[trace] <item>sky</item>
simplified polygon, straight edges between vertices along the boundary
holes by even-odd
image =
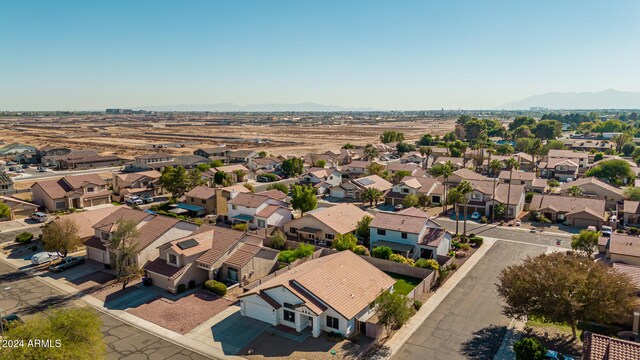
[[[385,110],[458,109],[486,109],[537,94],[555,91],[599,91],[610,88],[622,91],[640,91],[640,1],[553,0],[393,1],[362,0],[284,1],[275,0],[183,1],[144,0],[76,1],[0,0],[0,110],[102,110],[108,107],[136,107],[157,105],[234,103],[249,104],[310,102],[348,107],[368,107]]]

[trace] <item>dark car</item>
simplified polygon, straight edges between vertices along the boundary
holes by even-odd
[[[60,262],[53,265],[49,266],[49,270],[53,272],[61,272],[67,269],[77,265],[82,264],[85,262],[85,258],[82,256],[74,257],[76,256],[72,256],[64,258],[63,258]]]
[[[2,317],[0,321],[0,327],[3,331],[6,330],[10,329],[11,327],[19,324],[23,324],[24,322],[18,315],[14,314],[9,314],[7,315]]]

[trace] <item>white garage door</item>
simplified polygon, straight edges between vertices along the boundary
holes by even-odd
[[[88,247],[87,248],[87,258],[93,260],[100,262],[103,262],[103,251],[94,248]]]
[[[247,298],[244,302],[245,308],[245,316],[253,318],[271,324],[275,322],[275,314],[274,310],[271,306],[259,304],[255,302],[251,298]]]

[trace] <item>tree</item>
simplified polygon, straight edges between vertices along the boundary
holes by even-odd
[[[244,170],[240,169],[235,169],[237,170],[233,170],[233,172],[236,176],[236,178],[237,182],[241,182],[244,181],[244,177],[246,174],[246,172]]]
[[[473,119],[468,121],[464,124],[464,128],[467,140],[471,141],[477,139],[486,129],[486,124],[481,120],[477,119]]]
[[[513,137],[517,139],[526,138],[531,138],[533,135],[530,128],[528,126],[524,125],[519,127],[513,131]]]
[[[518,128],[522,126],[526,126],[530,128],[531,128],[535,127],[536,123],[535,119],[534,119],[530,117],[523,116],[519,116],[521,117],[516,117],[513,122],[509,124],[509,130],[513,131]]]
[[[160,185],[169,192],[171,193],[173,198],[178,198],[182,196],[186,191],[188,184],[187,173],[184,167],[180,166],[174,167],[168,165],[163,171],[159,180]]]
[[[602,236],[601,232],[585,230],[581,230],[580,233],[572,236],[571,246],[573,250],[584,252],[587,257],[591,257],[597,247],[599,238]]]
[[[355,232],[357,237],[361,239],[366,247],[369,247],[370,237],[370,224],[374,217],[366,215],[360,219],[357,223]]]
[[[464,210],[463,233],[466,237],[467,212],[467,207],[468,209],[467,203],[468,199],[467,196],[468,194],[473,192],[473,187],[468,181],[464,180],[457,186],[457,190],[462,196],[463,201],[465,205]]]
[[[640,188],[630,187],[628,187],[624,189],[624,195],[625,199],[635,201],[640,201]]]
[[[220,185],[227,186],[231,185],[231,178],[229,174],[223,171],[217,171],[214,175],[214,181],[215,183]]]
[[[563,142],[559,140],[549,140],[542,148],[541,152],[539,153],[542,155],[547,155],[549,152],[549,150],[564,150],[566,149]]]
[[[55,309],[51,309],[44,313],[39,313],[32,317],[26,319],[25,323],[12,328],[5,333],[6,340],[24,341],[24,346],[4,347],[0,353],[0,359],[4,360],[27,359],[49,359],[56,360],[71,359],[86,360],[103,358],[106,354],[106,344],[103,339],[103,335],[101,331],[102,321],[96,312],[87,307],[66,307]],[[51,346],[26,346],[29,342],[35,339],[49,339],[53,342]]]
[[[579,187],[574,185],[568,188],[568,192],[570,195],[571,196],[575,197],[579,197],[583,195],[583,190]]]
[[[279,250],[284,249],[286,242],[286,237],[284,233],[280,230],[276,229],[271,235],[269,238],[269,247]]]
[[[388,260],[391,255],[393,252],[391,248],[384,246],[378,246],[373,249],[372,254],[373,257],[381,259]]]
[[[362,193],[362,200],[365,202],[369,201],[368,202],[370,203],[370,207],[373,206],[373,203],[377,204],[383,194],[380,190],[373,188],[366,188]]]
[[[414,194],[407,194],[403,200],[402,204],[404,208],[408,208],[415,207],[418,205],[419,201],[418,196]]]
[[[618,154],[622,149],[623,145],[630,142],[633,138],[633,136],[628,132],[623,132],[625,133],[618,134],[614,136],[613,135],[612,142],[613,142],[615,146],[615,150]],[[633,151],[633,149],[630,150]]]
[[[502,219],[506,216],[507,212],[506,207],[502,204],[498,204],[494,206],[494,213],[495,219]]]
[[[586,172],[586,176],[593,176],[610,183],[618,185],[624,184],[634,178],[635,175],[627,161],[620,159],[613,159],[602,161],[598,164]]]
[[[210,169],[211,167],[212,166],[208,163],[201,163],[196,166],[196,170],[197,169],[202,172],[204,172]]]
[[[628,142],[624,144],[623,144],[621,148],[621,153],[622,151],[623,155],[628,157],[631,156],[631,155],[636,148],[636,145],[632,142]],[[594,161],[596,161],[595,158]]]
[[[350,233],[344,234],[338,234],[332,242],[332,248],[333,248],[339,251],[349,250],[353,251],[357,245],[357,239],[354,235]]]
[[[385,131],[380,137],[381,142],[386,144],[387,143],[396,142],[400,142],[404,141],[404,133],[398,131],[392,130],[388,130],[390,131]]]
[[[10,207],[3,202],[0,202],[0,219],[5,218],[10,218],[11,216],[11,211]]]
[[[293,209],[300,210],[302,216],[306,212],[315,209],[317,206],[316,190],[313,186],[309,185],[291,185],[291,192],[292,196],[291,203]]]
[[[509,179],[508,188],[507,201],[506,208],[507,214],[506,214],[508,217],[508,212],[510,205],[510,195],[511,191],[512,177],[513,169],[518,169],[520,165],[518,161],[514,158],[510,156],[505,162],[506,167],[509,168]],[[515,216],[519,215],[514,213],[513,215]]]
[[[391,329],[396,329],[402,327],[410,317],[411,315],[410,305],[407,297],[396,292],[391,292],[386,289],[375,301],[375,312],[378,318],[380,324],[381,324],[387,329],[387,333],[389,333]]]
[[[584,256],[555,252],[528,258],[518,265],[512,265],[502,270],[498,278],[497,290],[499,295],[505,302],[503,313],[509,317],[519,319],[534,316],[541,317],[551,322],[566,323],[572,328],[573,339],[577,338],[576,327],[579,322],[594,322],[606,324],[619,320],[633,309],[635,298],[635,289],[626,275]]]
[[[375,163],[371,163],[367,169],[369,175],[375,175],[379,176],[383,178],[387,177],[388,174],[384,165],[379,163],[373,162]]]
[[[46,251],[56,251],[64,257],[66,257],[69,252],[75,251],[82,243],[82,242],[78,234],[78,226],[74,221],[67,217],[62,217],[47,224],[43,230],[42,242]]]
[[[232,229],[245,232],[247,231],[249,227],[247,223],[243,222],[239,222],[232,225]]]
[[[435,142],[433,138],[430,134],[424,134],[418,141],[418,145],[423,146],[431,146],[435,144]]]
[[[403,154],[411,151],[415,151],[416,150],[416,146],[414,144],[410,144],[403,141],[399,142],[398,142],[396,146],[396,149],[399,154]]]
[[[459,192],[458,187],[452,189],[448,192],[446,202],[454,206],[455,211],[456,225],[456,230],[455,234],[458,235],[459,233],[459,213],[460,207],[457,205],[465,201],[465,199],[463,194]]]
[[[267,157],[267,152],[265,151],[259,151],[257,154],[257,155],[259,158],[263,158]]]
[[[267,186],[266,190],[278,190],[284,193],[284,194],[288,194],[289,192],[289,186],[285,185],[287,184],[279,183],[275,183]]]
[[[548,180],[547,185],[551,188],[555,188],[560,186],[560,184],[558,180],[553,178]]]
[[[407,176],[411,176],[411,172],[409,171],[404,170],[400,170],[394,173],[396,174],[393,175],[393,179],[392,179],[394,183],[399,183],[403,178]]]
[[[342,149],[355,149],[356,147],[356,146],[350,143],[346,143],[346,144],[342,146]]]
[[[184,192],[190,191],[192,189],[198,186],[200,186],[206,184],[206,181],[202,178],[202,174],[200,170],[196,168],[197,169],[193,169],[187,173],[186,182],[185,189],[184,187]]]
[[[370,161],[378,157],[379,155],[379,151],[377,148],[370,144],[367,144],[365,147],[364,152],[366,159]]]
[[[122,218],[116,222],[116,230],[112,235],[110,241],[109,248],[114,251],[110,257],[112,265],[115,269],[118,282],[122,281],[123,285],[122,290],[133,279],[141,274],[141,270],[137,261],[137,256],[141,250],[138,246],[137,240],[140,234],[137,228],[138,222]]]
[[[545,140],[555,139],[562,136],[562,125],[559,121],[553,120],[543,120],[539,121],[533,130],[534,133],[537,138]]]
[[[215,168],[219,167],[224,166],[224,162],[220,160],[212,160],[210,164],[210,168]]]
[[[527,337],[515,342],[514,341],[513,349],[517,360],[544,360],[546,356],[547,349],[543,346],[537,338],[533,337]]]
[[[320,159],[320,160],[315,161],[313,165],[315,167],[324,168],[326,165],[326,160],[324,160]]]
[[[455,141],[458,139],[454,132],[449,132],[443,136],[443,140],[445,143],[445,147],[448,148],[448,144],[451,142]]]
[[[255,193],[255,189],[253,185],[249,183],[246,183],[242,185],[252,193]]]
[[[290,158],[283,161],[282,168],[283,173],[289,177],[294,177],[298,175],[302,174],[303,169],[304,165],[304,161],[302,159],[293,157],[295,158]]]
[[[514,151],[514,147],[509,144],[501,144],[503,145],[499,145],[496,150],[496,153],[500,155],[508,155],[513,153]]]
[[[445,201],[443,201],[443,211],[446,215],[447,207],[447,200],[448,178],[453,174],[454,168],[453,163],[447,161],[446,163],[440,164],[435,164],[430,170],[430,174],[436,177],[442,176],[444,181],[444,195]]]
[[[495,159],[489,163],[489,165],[492,171],[493,177],[492,201],[492,220],[495,220],[495,209],[496,205],[495,201],[495,197],[496,179],[497,181],[496,173],[497,171],[502,169],[504,166],[503,162],[499,160]]]

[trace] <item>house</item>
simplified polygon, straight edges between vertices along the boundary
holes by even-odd
[[[258,153],[252,150],[229,150],[227,153],[228,162],[231,163],[248,163],[252,157],[253,158],[258,157]]]
[[[119,166],[124,164],[125,160],[115,155],[100,155],[94,150],[71,150],[69,153],[61,155],[53,155],[42,157],[42,165],[53,167],[60,170],[73,170]]]
[[[606,250],[606,258],[610,260],[611,263],[616,263],[618,262],[630,265],[640,266],[640,239],[638,236],[615,233],[614,231],[611,235],[605,248]]]
[[[401,180],[398,184],[393,185],[392,190],[388,192],[385,198],[385,204],[394,206],[402,203],[405,197],[409,194],[420,196],[426,196],[431,205],[437,204],[439,205],[444,197],[444,186],[438,179],[425,177],[419,177],[407,176]]]
[[[368,174],[368,170],[372,163],[368,161],[353,161],[348,164],[341,167],[342,174],[346,177],[357,177],[364,176]]]
[[[468,168],[461,168],[456,170],[448,177],[447,182],[448,186],[456,186],[463,181],[488,181],[492,180]],[[439,177],[439,179],[442,183],[444,181],[443,177]]]
[[[556,159],[571,160],[578,165],[580,170],[584,171],[589,168],[589,154],[584,152],[578,152],[570,150],[564,150],[550,149],[547,156],[548,160]]]
[[[452,164],[454,169],[456,170],[467,167],[472,168],[473,166],[472,160],[471,162],[466,159],[459,157],[439,156],[432,162],[431,167],[438,164],[444,164],[448,162]]]
[[[120,219],[124,219],[137,223],[138,236],[133,239],[133,243],[139,252],[133,260],[142,268],[147,262],[155,260],[159,256],[158,247],[163,244],[189,235],[195,231],[198,226],[192,223],[165,216],[151,214],[143,211],[127,208],[121,208],[94,224],[94,236],[87,240],[85,244],[87,251],[87,258],[110,266],[117,256],[117,249],[110,248],[110,241],[117,229],[117,224]]]
[[[402,163],[394,162],[396,163],[389,163],[387,166],[387,170],[391,175],[395,175],[400,172],[405,173],[405,176],[423,176],[427,173],[421,166],[417,164],[412,162]]]
[[[0,218],[0,220],[13,220],[27,217],[38,210],[38,205],[33,204],[16,198],[4,196],[0,196],[0,202],[8,206],[10,210],[10,214],[9,218],[4,219]]]
[[[174,162],[176,163],[176,166],[181,166],[188,170],[196,168],[199,164],[208,164],[212,161],[207,158],[197,155],[179,155],[174,158]]]
[[[210,214],[222,215],[226,214],[227,208],[227,200],[222,194],[223,190],[219,188],[213,188],[206,186],[198,186],[185,193],[183,203],[190,206],[184,207],[192,212],[194,216],[202,216]]]
[[[313,242],[317,245],[330,246],[336,236],[355,232],[358,222],[368,214],[355,205],[346,203],[341,203],[334,206],[319,208],[305,213],[302,217],[293,220],[284,225],[284,231],[290,237],[294,237],[298,240]]]
[[[52,145],[47,145],[37,150],[36,153],[31,155],[24,158],[25,162],[32,164],[43,164],[43,159],[46,157],[66,155],[71,153],[72,151],[71,149],[64,147]]]
[[[0,148],[0,156],[20,155],[29,154],[34,154],[38,151],[35,147],[28,145],[17,143],[9,143]]]
[[[275,157],[266,157],[262,158],[256,157],[250,159],[248,163],[248,167],[250,170],[255,172],[261,170],[265,172],[273,172],[277,170],[280,170],[282,165],[283,161]]]
[[[467,206],[467,214],[478,212],[488,217],[492,216],[494,203],[504,206],[506,210],[505,218],[517,218],[524,209],[525,197],[525,186],[521,185],[497,184],[494,189],[494,182],[491,180],[469,180],[474,190],[467,195],[467,204],[458,204],[462,209],[460,210],[461,216],[464,212],[464,207]]]
[[[107,187],[107,182],[96,174],[83,174],[85,175],[66,176],[58,180],[45,180],[37,181],[31,187],[33,202],[51,212],[73,208],[77,209],[96,205],[107,204],[111,202],[111,192]]]
[[[304,173],[298,176],[299,182],[302,184],[309,184],[314,185],[321,183],[327,183],[332,186],[336,186],[342,184],[342,173],[336,169],[330,168],[324,168],[312,167]]]
[[[210,159],[208,160],[218,160],[223,162],[227,162],[228,160],[227,154],[229,150],[225,145],[215,147],[207,148],[202,148],[196,149],[192,154],[200,156]]]
[[[145,265],[145,275],[152,279],[154,285],[175,294],[181,284],[188,288],[189,283],[200,284],[211,279],[228,282],[245,284],[268,275],[274,269],[277,259],[277,251],[262,246],[262,238],[235,230],[217,226],[203,225],[192,234],[158,246],[159,257]]]
[[[415,208],[410,208],[394,213],[379,211],[370,223],[370,246],[372,251],[375,247],[385,246],[391,248],[394,252],[415,260],[420,258],[435,259],[440,255],[447,255],[450,250],[451,242],[451,234],[436,222],[430,219],[428,214]]]
[[[14,182],[12,178],[7,173],[2,171],[1,173],[0,171],[0,194],[11,194],[15,191],[14,186]]]
[[[537,193],[543,194],[547,192],[548,188],[548,179],[536,178],[532,181],[532,186],[531,191]]]
[[[54,222],[58,222],[64,219],[72,221],[76,226],[78,230],[77,234],[83,243],[94,236],[96,235],[93,226],[110,215],[122,208],[127,208],[122,205],[120,206],[112,206],[97,208],[99,209],[86,210],[63,215],[52,220]]]
[[[241,182],[249,178],[250,172],[246,167],[241,164],[237,163],[234,164],[218,167],[213,170],[209,170],[205,173],[208,175],[202,174],[205,176],[209,176],[209,174],[213,174],[212,178],[215,179],[215,173],[220,172],[226,173],[229,176],[231,183],[235,184],[236,183]],[[238,173],[243,174],[242,176],[238,176]]]
[[[423,168],[426,168],[427,164],[428,157],[426,155],[422,155],[419,151],[411,151],[411,152],[404,153],[400,159],[401,164],[402,163],[414,163],[418,165]]]
[[[610,142],[605,140],[599,140],[577,139],[564,139],[563,142],[566,148],[575,151],[582,151],[589,152],[592,150],[602,152],[613,149],[614,145]]]
[[[548,160],[547,162],[540,162],[539,166],[540,172],[541,177],[548,178],[555,178],[563,182],[574,180],[578,177],[579,171],[579,164],[576,159],[553,158]]]
[[[125,195],[136,195],[140,196],[145,195],[155,196],[161,194],[161,187],[159,186],[159,182],[161,175],[158,171],[152,170],[133,173],[120,173],[114,172],[112,179],[112,191],[117,197],[119,201],[122,201]]]
[[[385,195],[389,191],[390,191],[393,185],[391,183],[377,175],[369,175],[369,176],[353,179],[334,187],[330,188],[330,196],[338,198],[346,198],[358,200],[361,200],[363,192],[367,189],[377,189]]]
[[[127,163],[124,170],[127,172],[131,172],[152,170],[161,171],[170,166],[176,166],[180,164],[175,161],[175,156],[169,154],[163,153],[154,153],[135,157],[131,163]]]
[[[536,174],[532,172],[527,172],[514,170],[512,171],[506,170],[502,170],[498,176],[499,182],[502,184],[507,184],[511,183],[513,185],[524,185],[527,191],[534,191],[534,182],[536,179]]]
[[[348,163],[351,159],[344,159],[345,155],[341,157],[345,160],[343,162],[339,159],[341,154],[337,154],[330,151],[326,151],[325,153],[315,154],[317,153],[309,153],[303,156],[302,158],[305,164],[311,167],[317,167],[318,161],[325,161],[324,167],[331,168],[336,168],[340,165]]]
[[[584,338],[583,342],[582,355],[582,360],[608,360],[631,359],[640,359],[640,343],[629,341],[589,332],[585,331],[583,334]],[[634,335],[638,330],[638,326],[636,325],[637,317],[637,312],[634,312]]]
[[[623,225],[626,227],[640,227],[640,202],[637,201],[625,200],[623,204],[622,213],[623,211]]]
[[[567,196],[570,195],[569,189],[575,186],[582,190],[582,195],[580,196],[601,199],[605,199],[606,210],[615,210],[618,205],[622,205],[624,200],[623,190],[620,188],[606,183],[594,177],[586,177],[588,178],[583,178],[567,183],[561,184],[559,190],[560,194]]]
[[[384,291],[392,291],[395,280],[359,256],[349,251],[344,251],[305,262],[286,272],[270,279],[240,296],[241,315],[268,323],[274,326],[281,325],[294,329],[299,333],[310,327],[313,337],[319,338],[321,331],[339,333],[347,337],[359,331],[364,331],[364,323],[373,313],[372,303]]]
[[[563,222],[571,226],[582,228],[586,228],[589,226],[594,226],[600,228],[606,220],[605,207],[605,203],[604,199],[596,199],[590,198],[535,194],[532,199],[529,209],[540,213],[553,222]]]
[[[289,208],[289,204],[282,200],[287,195],[277,190],[270,193],[260,193],[256,194],[252,193],[238,193],[227,202],[227,219],[235,223],[247,223],[250,228],[265,228],[271,226],[282,227],[292,219],[291,211]],[[275,193],[279,193],[282,195],[274,196]]]

